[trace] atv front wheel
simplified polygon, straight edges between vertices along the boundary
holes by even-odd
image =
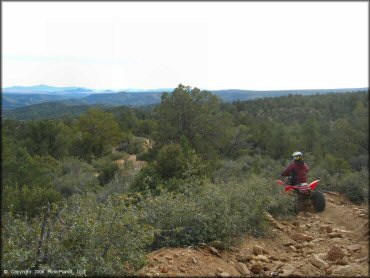
[[[326,202],[325,197],[323,193],[319,191],[314,191],[313,195],[311,197],[312,202],[314,209],[316,212],[320,212],[324,211],[324,210],[326,206]]]

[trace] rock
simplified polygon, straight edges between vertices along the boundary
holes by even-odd
[[[219,277],[231,277],[231,275],[227,272],[223,272],[219,274]]]
[[[270,277],[271,275],[272,274],[268,271],[263,270],[260,272],[260,276],[265,277]]]
[[[215,247],[209,246],[208,247],[209,251],[213,254],[217,255],[218,257],[222,258],[222,257],[219,252]]]
[[[327,254],[327,258],[332,261],[336,261],[338,259],[344,258],[345,254],[344,252],[339,246],[335,245],[331,247]]]
[[[254,246],[253,247],[253,253],[256,255],[262,255],[263,253],[263,248],[261,246],[257,245],[256,245]]]
[[[179,256],[180,255],[176,253],[174,254],[173,255],[174,258],[178,258]]]
[[[186,272],[186,269],[183,267],[179,267],[179,270],[184,273]]]
[[[168,268],[164,266],[161,266],[159,269],[161,273],[168,273]]]
[[[313,240],[313,237],[303,234],[299,233],[293,233],[291,236],[292,239],[296,241],[309,241]]]
[[[253,264],[251,268],[251,271],[255,274],[259,274],[262,269],[263,271],[263,265],[261,263],[257,262]]]
[[[315,246],[313,243],[309,242],[304,242],[307,244],[303,245],[308,248],[314,248]]]
[[[292,224],[297,227],[300,225],[300,222],[296,220],[294,220]],[[283,225],[286,225],[286,221],[285,224]]]
[[[222,273],[223,272],[221,268],[217,268],[216,271],[220,273]]]
[[[336,264],[341,265],[348,265],[349,263],[348,259],[345,257],[338,259],[335,261]]]
[[[189,257],[189,262],[194,263],[192,264],[197,264],[197,259],[196,261],[195,257],[191,257],[190,259]]]
[[[235,267],[239,272],[240,273],[244,276],[250,276],[251,274],[250,270],[248,268],[244,263],[240,262],[238,262]]]
[[[330,265],[321,259],[317,257],[311,257],[313,258],[309,258],[311,259],[309,260],[311,264],[317,267],[322,270],[329,268]]]
[[[238,252],[241,250],[239,248],[233,247],[229,247],[230,250],[234,252]]]
[[[280,275],[279,273],[280,278],[281,277],[287,277],[292,275],[294,270],[295,270],[295,267],[291,265],[287,264],[282,268]]]
[[[325,272],[326,275],[331,275],[333,271],[331,267],[330,267],[326,269]]]
[[[255,258],[255,259],[260,261],[267,262],[268,264],[269,261],[268,257],[267,257],[264,255],[257,255]]]
[[[254,257],[251,255],[242,255],[238,254],[236,257],[236,260],[239,262],[245,263],[251,261]]]
[[[356,262],[361,263],[366,262],[370,262],[370,261],[368,257],[365,257],[355,260]]]
[[[362,246],[359,244],[355,244],[347,246],[347,248],[349,251],[356,252],[362,249]]]
[[[304,246],[300,244],[296,244],[294,247],[297,249],[302,249]],[[306,243],[306,242],[305,241],[305,243]]]
[[[320,232],[323,232],[330,233],[334,230],[328,225],[321,225],[319,229]]]
[[[349,234],[353,234],[353,231],[339,229],[335,229],[334,231],[340,233]]]
[[[288,247],[290,251],[296,252],[297,251],[296,247],[292,245],[293,246],[290,246]]]
[[[358,275],[366,275],[366,271],[359,265],[355,264],[352,264],[344,266],[339,266],[339,267],[333,270],[333,275],[338,275],[348,277],[352,277]]]
[[[270,255],[269,258],[269,259],[273,261],[277,261],[280,259],[278,257],[274,255]]]
[[[343,238],[343,235],[341,233],[337,232],[331,232],[333,233],[329,233],[328,236],[331,238]]]
[[[169,260],[173,260],[173,258],[169,256],[165,256],[166,259]]]

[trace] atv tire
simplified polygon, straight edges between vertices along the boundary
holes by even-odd
[[[316,212],[320,212],[324,211],[326,206],[326,202],[325,197],[323,193],[319,191],[314,191],[313,195],[311,197],[312,202],[314,209]]]

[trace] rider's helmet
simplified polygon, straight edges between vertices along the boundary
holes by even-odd
[[[296,161],[301,161],[303,160],[302,153],[298,151],[297,151],[293,153],[292,156],[293,160]]]

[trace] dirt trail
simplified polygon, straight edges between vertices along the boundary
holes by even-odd
[[[369,234],[368,207],[355,205],[350,202],[342,195],[329,192],[325,194],[327,202],[325,212],[317,213],[310,208],[306,208],[295,217],[285,220],[278,220],[269,215],[273,227],[268,237],[260,238],[246,236],[238,248],[231,248],[231,250],[222,250],[217,248],[217,241],[207,245],[202,245],[185,248],[164,248],[149,254],[147,266],[140,271],[138,275],[157,276],[216,276],[220,277],[239,276],[253,276],[257,277],[264,276],[342,276],[346,277],[353,276],[369,276],[369,249],[368,244]]]

